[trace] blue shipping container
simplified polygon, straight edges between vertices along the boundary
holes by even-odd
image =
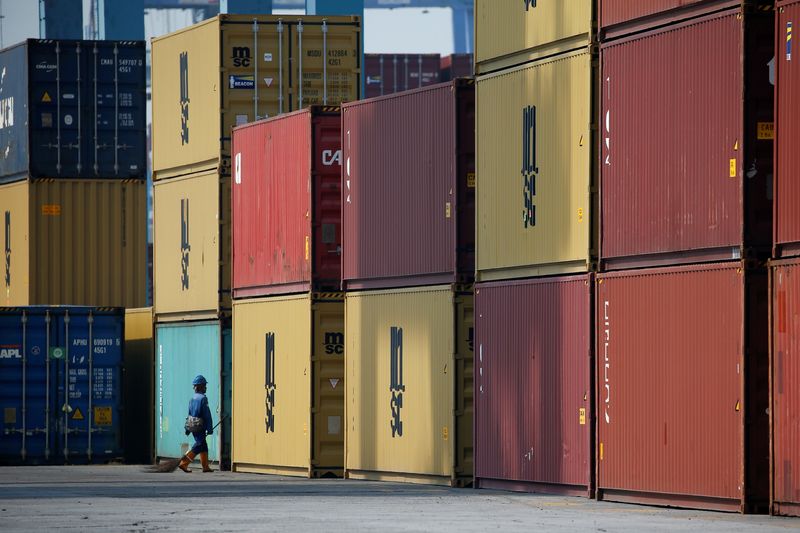
[[[193,438],[185,435],[184,425],[188,412],[188,404],[193,394],[192,379],[200,373],[208,380],[207,395],[214,425],[223,417],[227,417],[207,440],[209,447],[209,459],[228,466],[230,459],[231,352],[231,327],[220,321],[156,324],[156,387],[155,410],[156,426],[155,430],[156,456],[160,458],[179,458],[192,446]]]
[[[109,178],[146,179],[146,82],[145,45],[143,41],[102,41],[38,40],[30,39],[0,52],[0,183],[28,178]]]
[[[74,463],[103,462],[121,457],[121,374],[123,358],[124,312],[120,309],[104,309],[72,306],[54,307],[33,306],[17,308],[0,308],[0,410],[4,419],[0,438],[0,464],[60,462]]]

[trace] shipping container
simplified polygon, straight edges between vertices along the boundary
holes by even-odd
[[[0,68],[3,74],[0,80],[0,183],[29,178],[104,178],[145,179],[147,170],[146,147],[145,43],[140,41],[28,40],[0,51]]]
[[[477,284],[475,291],[476,340],[477,344],[475,419],[475,477],[477,487],[563,494],[589,497],[593,496],[593,397],[592,386],[593,364],[593,279],[591,273],[585,275]]]
[[[153,402],[154,394],[154,328],[152,307],[125,309],[123,390],[125,413],[132,413],[127,416],[123,436],[126,463],[150,464],[153,458],[154,412]]]
[[[230,240],[231,176],[220,176],[215,169],[154,183],[154,311],[157,322],[182,320],[215,319],[230,314]]]
[[[441,57],[440,66],[440,80],[444,82],[453,80],[457,78],[468,77],[473,77],[474,73],[473,62],[473,54],[469,53],[459,53]]]
[[[768,256],[771,248],[773,90],[768,65],[773,55],[773,12],[736,8],[604,44],[601,49],[602,108],[601,143],[601,268],[610,269]]]
[[[234,177],[232,188],[233,210],[233,296],[237,298],[259,296],[267,294],[339,290],[341,282],[341,122],[339,107],[314,107],[236,128],[233,135]]]
[[[0,185],[0,221],[3,227],[0,243],[3,247],[2,276],[0,303],[5,306],[46,305],[80,305],[126,307],[142,306],[145,302],[146,221],[145,216],[146,195],[145,182],[136,180],[86,180],[49,179],[26,181]]]
[[[477,82],[477,263],[476,268],[478,281],[500,280],[542,275],[584,272],[592,270],[596,256],[596,201],[595,184],[593,88],[594,80],[593,57],[589,49],[585,49],[479,78]]]
[[[440,64],[441,58],[439,54],[365,54],[364,58],[365,86],[365,98],[371,98],[423,87],[439,83],[440,79]]]
[[[772,465],[771,469],[772,487],[771,507],[774,514],[800,516],[800,476],[796,475],[800,468],[800,384],[800,309],[800,260],[774,261],[771,276],[771,320],[772,334],[771,357],[771,418]]]
[[[474,149],[475,90],[472,80],[458,80],[448,83],[345,105],[342,109],[343,169],[342,217],[343,231],[342,270],[343,286],[349,289],[385,288],[471,281],[474,275],[475,158]]]
[[[0,309],[0,407],[3,413],[3,428],[0,434],[0,464],[80,463],[99,462],[121,459],[123,455],[122,442],[122,375],[124,312],[120,309],[64,306],[60,307],[31,306]]]
[[[344,465],[344,399],[345,395],[344,314],[344,295],[340,293],[308,293],[304,294],[235,301],[233,317],[233,471],[313,477],[342,477]]]
[[[800,142],[800,106],[798,102],[797,94],[800,89],[800,70],[797,66],[797,55],[792,62],[792,53],[794,48],[793,35],[794,22],[800,23],[800,1],[778,1],[776,21],[777,22],[775,59],[776,93],[776,134],[775,149],[776,167],[774,187],[774,257],[785,257],[800,256],[800,213],[797,208],[800,203],[800,154],[796,148]]]
[[[186,436],[184,430],[185,419],[188,415],[188,406],[193,394],[192,380],[199,374],[204,376],[208,382],[206,395],[214,424],[221,423],[207,439],[210,461],[219,462],[222,468],[230,466],[231,426],[231,329],[229,323],[219,320],[169,324],[156,324],[155,409],[155,458],[179,458],[192,448],[194,441],[192,435]]]
[[[769,499],[768,290],[765,269],[736,262],[625,271],[598,275],[596,303],[597,382],[597,498],[603,500],[744,512],[764,512]]]
[[[578,49],[584,49],[595,40],[595,0],[475,0],[475,70],[478,75],[509,68],[531,61],[561,54]]]
[[[345,397],[345,475],[350,478],[440,484],[459,486],[471,484],[473,479],[473,416],[474,412],[473,367],[473,295],[471,286],[438,285],[381,291],[349,292],[345,295],[346,388]]]
[[[279,16],[259,15],[221,15],[152,41],[153,115],[153,175],[155,180],[221,167],[220,174],[230,174],[230,151],[231,129],[235,126],[313,105],[337,105],[360,98],[360,17],[330,17],[302,16],[290,19]]]

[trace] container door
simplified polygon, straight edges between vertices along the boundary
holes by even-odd
[[[344,463],[344,377],[344,301],[339,301],[313,303],[313,333],[314,337],[312,361],[313,365],[313,405],[312,409],[313,447],[312,463],[318,476],[342,475]]]
[[[456,334],[455,377],[456,381],[455,386],[455,422],[456,430],[455,471],[456,477],[471,482],[474,470],[473,436],[474,400],[474,296],[470,293],[457,296],[455,308]]]
[[[314,211],[313,231],[314,277],[314,290],[338,290],[340,286],[341,272],[341,183],[342,154],[341,145],[341,124],[339,114],[335,116],[326,116],[315,119],[313,125],[313,135],[314,143],[312,168],[314,169],[313,207]]]

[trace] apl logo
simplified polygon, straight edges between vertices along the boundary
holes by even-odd
[[[324,336],[325,353],[329,355],[342,355],[344,352],[344,334],[340,332],[326,332]]]
[[[536,106],[528,106],[522,109],[522,157],[521,172],[523,180],[523,222],[524,228],[533,228],[536,224],[536,207],[534,203],[534,198],[536,194],[536,182],[539,172],[537,163]]]
[[[234,67],[249,67],[251,62],[251,55],[249,47],[233,47],[232,52],[232,62]]]
[[[4,279],[6,288],[9,288],[11,284],[11,211],[6,211],[4,215],[5,241],[4,252],[5,250],[5,275]]]
[[[0,345],[0,359],[9,359],[14,358],[21,359],[21,346],[17,345]]]
[[[191,248],[189,241],[189,198],[181,199],[181,242],[180,246],[181,258],[181,282],[182,290],[189,290],[189,255]]]
[[[604,315],[603,319],[604,325],[604,345],[603,354],[604,360],[603,377],[605,393],[604,406],[604,418],[606,423],[610,424],[610,410],[611,406],[610,397],[610,382],[609,378],[610,362],[610,328],[609,305],[609,301],[604,301]]]
[[[181,52],[179,65],[180,87],[180,103],[181,125],[181,145],[189,144],[189,106],[188,69],[188,52]]]
[[[332,166],[335,164],[342,165],[342,149],[334,151],[332,150],[323,150],[322,155],[322,164],[325,166]]]
[[[403,433],[403,423],[401,419],[401,411],[403,404],[403,395],[405,390],[405,386],[403,380],[403,329],[398,327],[390,327],[390,389],[391,395],[390,406],[392,418],[390,424],[393,439],[395,436],[402,437]]]
[[[276,388],[275,379],[275,336],[274,332],[269,332],[265,334],[265,429],[266,433],[275,432],[274,408],[275,404],[275,392]]]
[[[530,8],[534,8],[537,7],[537,0],[523,0],[523,1],[525,5],[525,11],[529,11]]]

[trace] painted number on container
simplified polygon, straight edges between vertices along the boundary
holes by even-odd
[[[112,408],[109,406],[101,406],[99,407],[94,407],[94,425],[99,426],[111,426],[113,421],[112,414]]]
[[[181,120],[181,145],[189,144],[189,106],[188,69],[188,52],[185,51],[180,53],[179,60],[179,66],[180,88],[179,100]]]
[[[274,408],[275,406],[275,392],[276,388],[275,379],[275,332],[267,332],[265,335],[265,429],[266,433],[275,433],[275,427]]]
[[[521,171],[523,183],[523,228],[533,228],[536,223],[536,208],[534,204],[534,197],[536,193],[536,182],[539,172],[537,161],[536,106],[526,106],[522,111],[522,158]]]
[[[189,289],[189,255],[191,248],[189,241],[189,199],[185,198],[181,200],[181,241],[180,245],[181,265],[181,285],[182,291]]]
[[[390,402],[391,418],[390,425],[392,433],[392,438],[403,436],[403,423],[401,419],[401,410],[403,406],[403,395],[405,390],[405,386],[403,380],[403,329],[400,327],[390,327],[390,387],[391,397]]]

